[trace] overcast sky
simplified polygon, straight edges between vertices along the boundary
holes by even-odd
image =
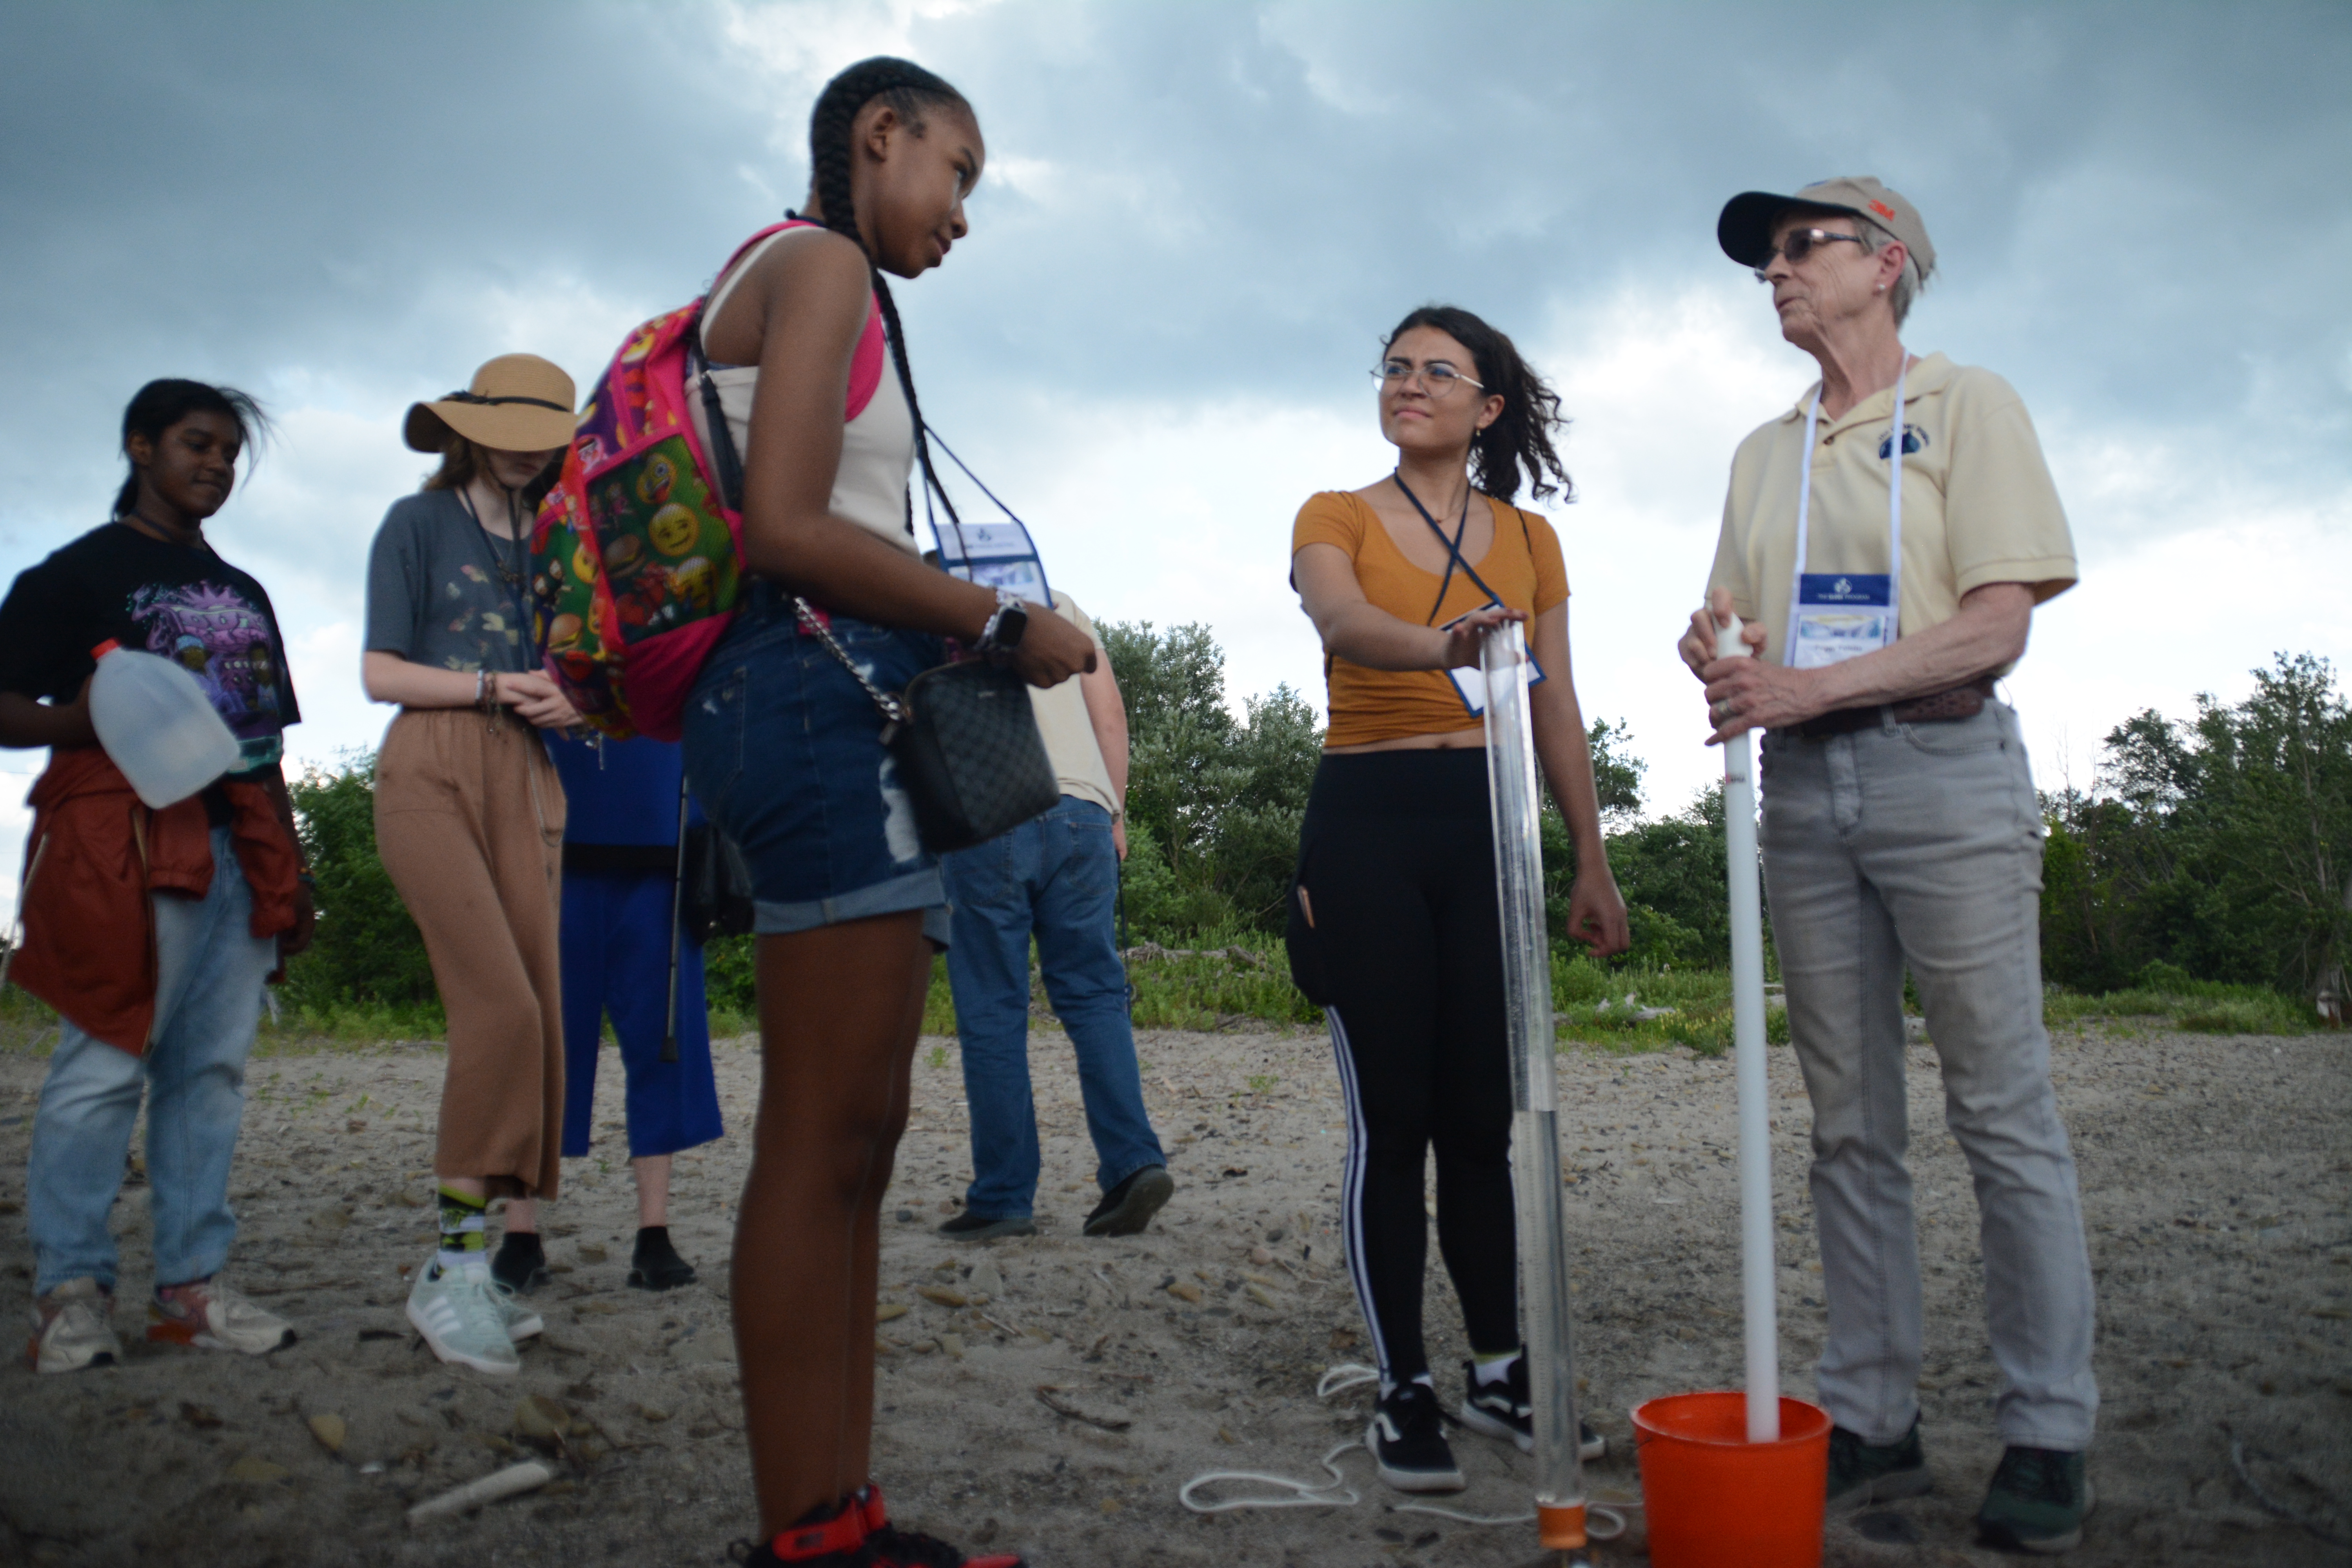
[[[977,106],[991,153],[966,245],[900,297],[926,412],[1036,533],[1055,580],[1099,617],[1210,624],[1225,648],[1235,702],[1285,681],[1321,699],[1316,640],[1285,584],[1290,518],[1310,491],[1367,484],[1390,467],[1366,374],[1386,327],[1420,302],[1458,302],[1508,331],[1564,394],[1579,502],[1551,509],[1569,557],[1577,680],[1588,713],[1630,721],[1654,811],[1676,809],[1712,776],[1698,699],[1670,647],[1706,576],[1733,446],[1810,384],[1812,363],[1780,342],[1763,291],[1714,246],[1714,216],[1731,194],[1871,172],[1915,200],[1936,239],[1942,274],[1914,311],[1906,342],[2000,372],[2033,411],[2073,523],[2084,584],[2036,615],[2032,647],[2012,684],[2044,786],[2089,784],[2101,736],[2145,706],[2185,715],[2200,690],[2235,700],[2275,650],[2352,657],[2342,601],[2352,559],[2352,8],[2344,5],[1690,5],[1126,3],[128,5],[11,0],[0,12],[0,337],[13,351],[0,445],[0,574],[11,576],[107,515],[121,405],[145,379],[181,374],[243,385],[265,399],[280,434],[209,531],[277,600],[306,717],[289,747],[311,763],[375,742],[388,716],[358,691],[361,581],[372,531],[427,465],[399,442],[400,415],[504,351],[544,353],[588,385],[630,325],[694,296],[736,242],[804,193],[806,110],[826,76],[869,53],[907,53],[957,82]],[[13,865],[26,819],[16,783],[0,780],[0,857]],[[13,752],[0,765],[28,783],[42,755]]]

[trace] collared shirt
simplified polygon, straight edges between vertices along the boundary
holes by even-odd
[[[1919,361],[1906,375],[1900,636],[1914,636],[1954,616],[1965,594],[1990,583],[2025,583],[2039,604],[2071,587],[2079,575],[2068,526],[2027,410],[2004,379],[1982,368],[1958,366],[1939,353]],[[1738,615],[1769,629],[1764,658],[1781,662],[1789,616],[1806,410],[1819,392],[1817,383],[1786,413],[1748,435],[1736,452],[1709,588],[1729,588]],[[1806,573],[1889,573],[1889,480],[1894,391],[1890,386],[1866,397],[1838,419],[1820,421],[1812,472]]]
[[[1062,793],[1097,803],[1115,818],[1123,815],[1123,805],[1113,785],[1091,721],[1080,678],[1073,677],[1050,689],[1029,688],[1037,723]],[[1087,634],[1094,643],[1098,658],[1108,661],[1108,655],[1092,622],[1066,594],[1054,592],[1054,609]]]

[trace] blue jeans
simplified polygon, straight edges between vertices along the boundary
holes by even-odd
[[[1126,976],[1112,934],[1118,871],[1108,812],[1092,802],[1066,795],[1055,809],[987,843],[941,858],[952,911],[953,942],[948,956],[971,1124],[974,1178],[966,1194],[970,1212],[990,1219],[1030,1215],[1041,1165],[1027,1058],[1030,946],[1034,936],[1047,994],[1076,1055],[1085,1114],[1098,1159],[1097,1182],[1106,1191],[1137,1171],[1166,1161],[1142,1102],[1139,1071],[1126,1003]]]
[[[155,1028],[146,1055],[136,1058],[64,1020],[41,1094],[28,1161],[26,1216],[37,1261],[36,1292],[41,1295],[75,1278],[95,1278],[110,1292],[115,1284],[119,1252],[107,1223],[121,1185],[142,1089],[152,1085],[147,1139],[155,1279],[160,1286],[209,1278],[225,1265],[236,1226],[226,1198],[230,1163],[242,1117],[244,1067],[254,1040],[266,977],[277,965],[277,940],[249,935],[253,900],[225,827],[211,832],[215,875],[203,900],[152,894],[159,970]]]

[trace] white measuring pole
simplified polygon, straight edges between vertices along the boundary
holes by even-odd
[[[1759,862],[1750,734],[1745,732],[1725,743],[1724,805],[1726,825],[1738,1132],[1738,1168],[1741,1207],[1748,1434],[1749,1442],[1775,1442],[1780,1436],[1776,1288]],[[1718,632],[1718,658],[1750,657],[1737,616]]]

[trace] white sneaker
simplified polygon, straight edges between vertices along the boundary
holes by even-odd
[[[172,1299],[151,1301],[148,1340],[262,1356],[294,1342],[297,1335],[287,1321],[259,1308],[217,1276],[196,1285],[179,1288]]]
[[[35,1335],[27,1347],[27,1360],[38,1373],[74,1372],[94,1365],[115,1365],[121,1360],[120,1344],[110,1324],[113,1299],[90,1277],[66,1281],[36,1300],[33,1317]]]
[[[520,1360],[509,1331],[507,1312],[492,1291],[487,1262],[446,1270],[432,1260],[419,1268],[405,1314],[440,1360],[491,1374],[513,1374],[520,1371]]]
[[[515,1289],[492,1276],[488,1284],[506,1321],[507,1331],[511,1342],[518,1343],[543,1332],[544,1324],[541,1316],[525,1301]]]

